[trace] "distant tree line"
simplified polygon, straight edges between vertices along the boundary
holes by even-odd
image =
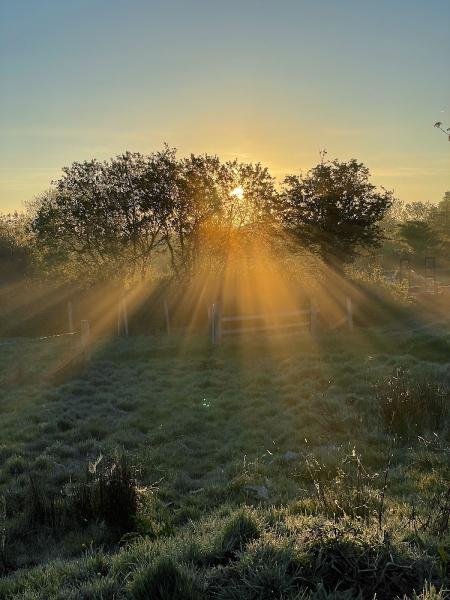
[[[361,254],[380,248],[388,254],[405,253],[450,252],[450,192],[437,206],[426,203],[402,204],[395,200],[392,193],[371,183],[368,167],[357,161],[329,161],[322,155],[320,163],[307,173],[287,176],[279,187],[267,169],[258,163],[223,162],[216,156],[200,155],[178,158],[175,149],[164,147],[161,151],[146,155],[128,152],[105,162],[94,160],[74,163],[63,169],[63,175],[51,188],[30,203],[26,212],[0,216],[0,276],[4,282],[25,277],[51,278],[88,283],[132,278],[145,279],[156,271],[178,278],[188,278],[202,270],[221,270],[231,257],[251,256],[260,249],[275,254],[306,252],[316,255],[333,270],[341,271]]]
[[[437,205],[426,202],[418,202],[404,203],[396,200],[386,214],[382,223],[385,234],[385,238],[382,249],[387,258],[396,259],[403,257],[409,257],[415,265],[420,265],[426,256],[434,256],[439,258],[441,263],[450,266],[450,192],[446,192],[443,198]]]

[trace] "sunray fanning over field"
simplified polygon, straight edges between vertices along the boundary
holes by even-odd
[[[70,1],[0,2],[0,137],[4,145],[0,169],[0,395],[0,600],[447,600],[450,596],[450,197],[448,115],[449,0],[396,2],[257,0],[142,2]]]

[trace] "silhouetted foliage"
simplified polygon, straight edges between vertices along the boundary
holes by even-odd
[[[384,231],[385,239],[379,254],[383,257],[385,266],[389,263],[391,267],[398,268],[400,258],[409,257],[415,270],[419,271],[423,270],[425,256],[432,256],[436,258],[438,268],[445,271],[450,265],[448,261],[450,256],[450,194],[448,191],[437,205],[430,202],[418,201],[406,203],[399,200],[395,200],[383,218],[381,225]]]
[[[407,243],[415,253],[422,255],[428,251],[436,250],[439,242],[436,234],[428,223],[420,220],[409,220],[398,225],[400,239]]]
[[[149,267],[151,257],[164,244],[168,214],[171,210],[173,181],[175,168],[174,151],[166,147],[163,151],[146,156],[128,152],[108,162],[101,163],[95,160],[75,163],[63,170],[64,176],[55,183],[54,190],[42,197],[36,209],[32,227],[47,259],[67,270],[75,270],[92,279],[103,280],[122,276],[126,272],[144,274]]]
[[[17,213],[0,215],[0,277],[2,282],[13,281],[19,280],[24,277],[30,272],[32,264],[32,251],[29,238],[27,234],[27,219],[25,215]]]
[[[443,256],[450,257],[450,193],[449,191],[444,194],[443,198],[439,203],[431,216],[430,223],[438,238],[438,247]]]
[[[221,163],[216,156],[192,156],[180,162],[180,178],[177,182],[177,198],[171,218],[168,240],[174,270],[178,273],[182,272],[192,274],[202,266],[209,269],[213,267],[221,269],[227,262],[232,247],[234,254],[241,255],[249,252],[250,239],[266,231],[271,220],[271,212],[277,196],[274,180],[266,169],[259,164],[248,164],[235,161]],[[242,198],[233,192],[237,189],[242,190]]]
[[[114,159],[101,163],[95,160],[76,163],[64,169],[64,176],[56,182],[53,189],[38,200],[34,209],[32,228],[43,254],[43,262],[49,267],[63,272],[65,277],[80,277],[92,280],[122,279],[127,275],[144,277],[158,254],[165,253],[165,261],[176,275],[192,275],[201,266],[222,265],[226,262],[230,245],[238,239],[243,249],[249,233],[262,230],[277,196],[274,181],[267,169],[258,164],[244,164],[234,160],[223,164],[217,156],[201,155],[177,160],[175,150],[165,147],[163,151],[146,156],[128,152]],[[232,191],[240,188],[244,197],[238,198]]]
[[[335,161],[323,161],[303,176],[293,175],[286,177],[280,204],[281,216],[284,227],[301,246],[316,251],[327,265],[340,270],[344,264],[352,262],[362,247],[375,246],[379,244],[383,236],[381,221],[392,202],[392,193],[386,190],[378,191],[376,187],[369,182],[369,171],[367,167],[353,159],[347,162]]]
[[[277,190],[275,180],[262,164],[243,163],[236,160],[223,162],[215,155],[192,155],[178,159],[175,149],[165,146],[161,151],[146,155],[127,152],[105,162],[93,160],[73,164],[63,169],[63,176],[29,206],[26,215],[4,215],[0,222],[0,256],[4,280],[23,278],[32,273],[41,281],[50,275],[52,283],[80,282],[84,285],[106,281],[115,286],[127,280],[146,280],[156,271],[163,276],[190,279],[201,273],[221,273],[232,261],[262,259],[262,252],[275,251],[279,257],[292,257],[299,247],[318,256],[329,266],[340,271],[360,254],[371,253],[384,241],[381,253],[393,262],[407,253],[419,266],[426,252],[446,256],[450,247],[450,200],[447,194],[438,206],[425,202],[402,203],[394,200],[392,192],[377,188],[369,181],[369,168],[357,161],[323,161],[304,175],[291,175],[285,178],[281,191]]]

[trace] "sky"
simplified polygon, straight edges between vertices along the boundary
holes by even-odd
[[[128,150],[146,153],[160,149],[164,142],[179,149],[180,155],[208,152],[224,158],[264,163],[280,181],[287,173],[305,172],[320,161],[319,151],[326,148],[329,158],[356,158],[368,165],[375,183],[393,190],[400,200],[438,202],[450,187],[450,142],[432,125],[439,120],[450,128],[450,0],[102,0],[0,0],[0,212],[20,209],[61,175],[61,167],[90,158],[106,159]]]

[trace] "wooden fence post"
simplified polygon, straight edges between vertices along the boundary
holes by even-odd
[[[349,331],[353,331],[354,327],[353,318],[353,310],[352,301],[351,297],[347,296],[346,300],[347,318]]]
[[[118,336],[122,335],[128,336],[129,332],[128,325],[128,318],[127,307],[124,292],[122,291],[118,306],[118,321],[117,332]]]
[[[316,304],[314,300],[311,300],[310,305],[310,329],[311,335],[316,335],[317,331],[317,309]]]
[[[69,333],[73,333],[74,332],[73,321],[73,308],[72,303],[73,302],[69,301],[67,306],[68,314],[68,319]]]
[[[167,335],[171,335],[170,317],[168,304],[166,298],[164,298],[164,312],[166,325]]]
[[[221,306],[220,301],[212,304],[211,318],[211,322],[212,340],[213,345],[221,345],[221,322],[222,318],[221,313]]]
[[[211,340],[213,345],[217,344],[216,343],[215,328],[215,320],[216,322],[215,314],[216,310],[214,302],[211,306]]]
[[[121,335],[122,321],[122,305],[121,300],[120,298],[117,307],[118,307],[117,318],[117,336],[119,336]]]
[[[125,336],[129,336],[128,321],[128,316],[126,300],[124,293],[122,296],[122,308],[123,312],[124,328],[124,332]]]
[[[84,359],[86,361],[90,360],[91,356],[90,337],[90,328],[88,320],[82,320],[81,323],[80,333],[81,335],[81,348]]]

